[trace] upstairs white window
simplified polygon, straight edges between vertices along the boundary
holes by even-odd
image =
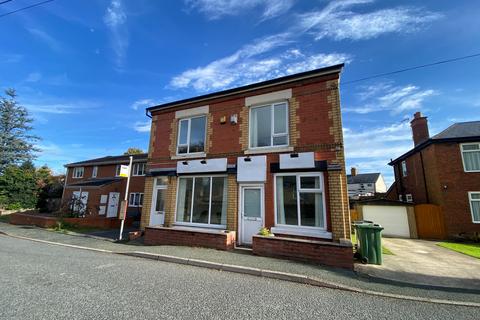
[[[469,199],[472,217],[472,221],[475,223],[480,223],[480,192],[469,192]]]
[[[92,178],[98,177],[97,176],[98,170],[98,166],[94,166],[92,170]]]
[[[402,177],[406,177],[407,175],[407,169],[406,160],[403,160],[401,163],[401,167]]]
[[[464,168],[465,172],[480,172],[480,143],[469,143],[465,144],[462,144],[461,147],[463,163]]]
[[[144,194],[142,193],[130,193],[129,200],[129,207],[142,207],[143,203],[143,198]]]
[[[325,210],[323,198],[323,179],[322,174],[279,174],[275,176],[276,199],[276,226],[289,226],[325,229]]]
[[[84,167],[75,167],[74,166],[73,171],[72,177],[75,178],[83,178],[84,172]]]
[[[145,174],[146,163],[137,163],[133,164],[133,176],[144,176]]]
[[[116,165],[115,172],[115,176],[118,176],[116,177],[120,176],[121,169],[121,165]]]
[[[255,107],[250,108],[249,134],[250,136],[250,148],[256,148],[280,146],[288,146],[289,142],[288,129],[288,106],[286,102],[272,104]]]
[[[412,194],[406,194],[406,201],[409,202],[413,202],[413,198]]]
[[[206,129],[206,116],[204,115],[202,116],[192,117],[179,120],[178,136],[177,147],[177,154],[181,154],[200,153],[205,151]]]

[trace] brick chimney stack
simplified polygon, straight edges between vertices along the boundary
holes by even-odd
[[[351,167],[351,176],[356,176],[358,172],[357,173],[357,168],[355,167]]]
[[[414,119],[410,122],[412,130],[412,134],[415,147],[416,146],[429,139],[429,133],[427,117],[422,116],[421,112],[416,112],[414,115]]]

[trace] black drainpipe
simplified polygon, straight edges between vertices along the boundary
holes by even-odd
[[[424,152],[420,151],[420,155],[421,161],[422,171],[423,175],[424,185],[426,196],[426,202],[429,203],[429,194],[427,184],[425,173],[424,163],[423,158],[423,153]]]

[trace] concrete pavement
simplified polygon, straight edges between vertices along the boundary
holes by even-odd
[[[480,319],[480,308],[441,305],[377,297],[274,280],[148,260],[67,248],[0,236],[0,264],[2,268],[0,275],[0,318],[5,319],[241,319],[459,319]]]
[[[365,274],[376,277],[397,281],[425,285],[455,288],[480,289],[480,260],[436,245],[437,242],[413,239],[384,238],[382,240],[384,245],[392,251],[395,255],[384,255],[384,260],[382,265],[356,265],[356,270]]]

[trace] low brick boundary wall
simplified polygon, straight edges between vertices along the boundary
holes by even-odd
[[[59,221],[80,227],[89,227],[103,229],[111,229],[120,227],[120,220],[116,218],[95,217],[77,218],[63,218],[52,216],[43,215],[37,214],[29,214],[17,213],[10,216],[10,223],[16,225],[32,225],[44,228],[52,228],[56,226],[58,221]],[[125,226],[131,226],[134,220],[128,217],[125,221]]]
[[[235,231],[228,232],[204,230],[196,230],[176,228],[158,227],[146,227],[145,230],[144,243],[148,245],[176,245],[198,247],[214,248],[220,250],[230,250],[234,249],[235,243]]]
[[[353,270],[353,247],[349,244],[343,244],[331,242],[309,240],[274,236],[272,237],[255,235],[253,238],[252,248],[255,255],[288,259],[348,269]]]

